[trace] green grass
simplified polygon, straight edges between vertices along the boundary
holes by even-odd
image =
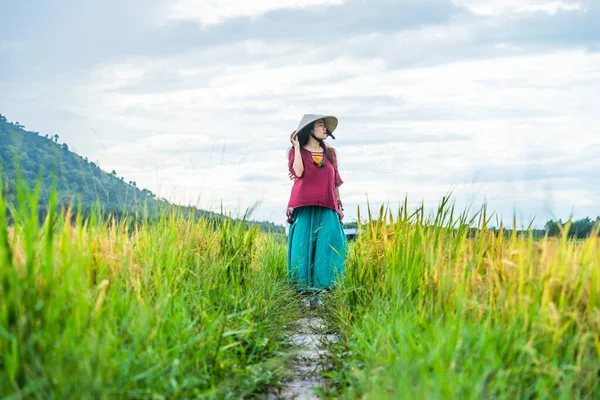
[[[512,233],[496,235],[486,229],[489,220],[484,207],[474,221],[467,220],[466,213],[457,216],[445,198],[434,216],[425,217],[422,208],[409,215],[405,204],[397,216],[382,208],[377,216],[361,227],[362,233],[351,246],[345,285],[327,301],[330,322],[342,337],[340,343],[331,347],[334,357],[334,371],[329,374],[336,381],[327,393],[338,398],[399,399],[425,398],[430,399],[522,399],[545,398],[551,399],[600,398],[600,241],[598,237],[575,241],[564,238],[536,240]],[[474,234],[469,227],[472,222],[482,229]]]
[[[18,204],[10,209],[16,221],[10,227],[0,218],[0,397],[12,399],[121,398],[238,398],[256,396],[277,383],[283,374],[286,351],[283,331],[296,319],[299,309],[295,295],[286,282],[285,243],[257,230],[225,220],[217,226],[206,220],[183,217],[174,209],[152,222],[133,224],[128,220],[102,220],[93,216],[85,221],[76,214],[48,215],[44,222],[37,222],[36,195],[20,185]],[[8,207],[0,196],[0,214]],[[54,210],[55,194],[49,208]]]
[[[97,212],[86,219],[76,212],[52,213],[40,222],[36,208],[38,188],[31,193],[20,184],[17,204],[6,205],[0,196],[0,214],[9,206],[14,223],[0,219],[0,397],[12,399],[116,398],[161,399],[261,397],[289,374],[284,363],[290,351],[284,335],[302,313],[298,298],[286,281],[286,243],[281,238],[229,220],[209,221],[167,209],[157,219],[104,219]],[[409,215],[405,204],[396,216],[382,208],[375,219],[370,212],[357,240],[351,243],[344,284],[326,298],[324,315],[341,340],[330,345],[334,365],[328,375],[334,382],[320,391],[325,398],[536,399],[600,398],[600,238],[573,241],[567,238],[534,240],[515,231],[495,233],[486,229],[489,221],[484,207],[474,221],[459,213],[444,199],[435,215],[425,216],[422,208]],[[52,195],[49,210],[55,210],[56,194]]]

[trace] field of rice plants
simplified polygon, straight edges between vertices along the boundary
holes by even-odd
[[[178,214],[176,208],[154,220],[83,218],[76,212],[49,216],[39,222],[36,195],[21,188],[18,205],[6,205],[0,196],[0,213],[9,208],[14,222],[0,221],[0,397],[9,399],[124,398],[142,399],[233,398],[264,398],[289,373],[285,364],[289,349],[284,333],[305,311],[298,296],[287,282],[285,240],[227,220],[217,223]],[[458,214],[445,198],[436,213],[426,216],[422,207],[410,213],[406,202],[397,214],[382,208],[374,215],[369,211],[356,240],[351,242],[344,281],[339,288],[326,296],[320,311],[339,340],[329,345],[330,367],[324,372],[330,383],[319,390],[322,398],[409,399],[465,399],[600,398],[600,240],[596,236],[577,241],[564,238],[536,240],[512,231],[489,231],[485,207],[471,220],[465,212]]]
[[[10,207],[15,222],[8,227],[3,217],[0,224],[0,398],[8,399],[221,398],[242,398],[262,393],[279,382],[285,371],[285,345],[283,330],[297,318],[297,299],[286,283],[285,242],[239,224],[224,222],[217,225],[202,219],[184,218],[174,210],[151,222],[135,224],[128,220],[83,219],[78,215],[50,215],[41,223],[36,216],[35,196],[22,192],[18,207]],[[0,197],[0,212],[5,213],[6,206]]]
[[[329,375],[337,382],[329,391],[330,397],[381,399],[525,399],[540,398],[549,399],[600,398],[600,242],[597,236],[577,241],[565,238],[534,240],[531,236],[487,229],[489,221],[485,207],[471,221],[465,212],[457,215],[447,199],[443,199],[437,211],[426,217],[422,207],[410,214],[405,203],[398,214],[382,208],[361,227],[361,234],[351,247],[345,284],[327,303],[329,322],[338,329],[342,341],[331,349],[336,364]]]

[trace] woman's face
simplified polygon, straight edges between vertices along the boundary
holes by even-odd
[[[314,125],[314,135],[319,139],[324,140],[328,137],[324,122],[323,120],[317,120]]]

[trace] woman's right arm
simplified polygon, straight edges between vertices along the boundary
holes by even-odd
[[[302,158],[299,147],[295,147],[295,154],[293,166],[294,171],[297,177],[302,177],[304,170],[303,161],[302,163]]]
[[[294,148],[294,155],[293,168],[294,172],[297,177],[302,177],[304,170],[304,166],[302,160],[299,143],[298,140],[297,135],[294,131],[291,138],[291,141]]]

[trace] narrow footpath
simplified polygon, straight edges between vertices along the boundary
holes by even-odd
[[[269,399],[300,400],[318,399],[319,397],[314,394],[314,390],[323,384],[323,378],[320,373],[328,366],[329,358],[326,353],[327,343],[337,341],[337,335],[327,334],[327,328],[323,319],[318,316],[318,310],[307,305],[307,315],[299,320],[296,329],[288,334],[289,339],[294,346],[293,352],[294,356],[288,361],[288,367],[293,373],[293,378],[282,383],[283,388],[279,393],[269,396]]]

